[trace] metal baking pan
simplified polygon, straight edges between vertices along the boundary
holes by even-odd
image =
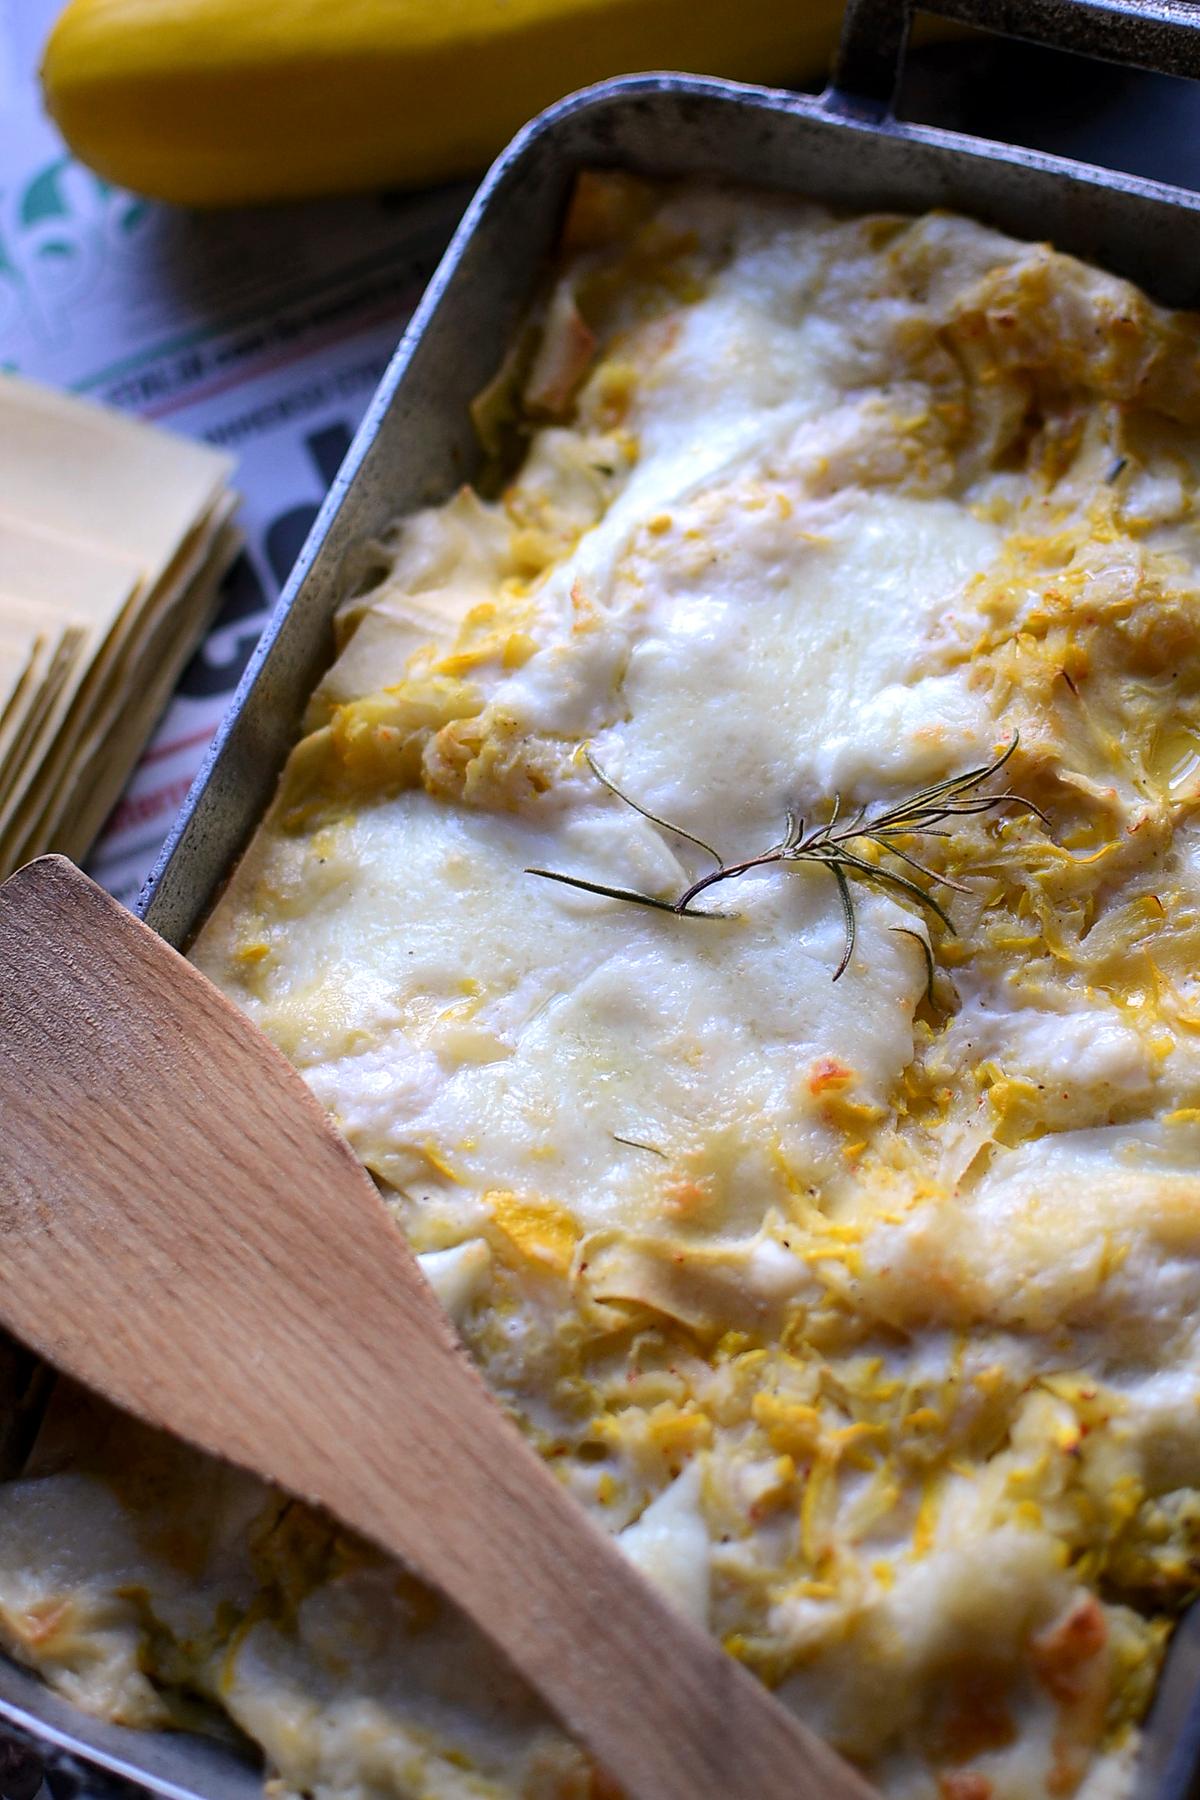
[[[645,75],[605,83],[556,104],[524,130],[495,164],[464,218],[371,406],[139,905],[145,920],[176,946],[186,944],[218,892],[271,796],[310,690],[332,657],[331,617],[341,595],[346,556],[403,512],[447,497],[478,463],[468,403],[492,376],[532,294],[554,242],[574,173],[583,167],[616,166],[652,176],[712,175],[808,196],[850,209],[958,209],[1022,238],[1045,240],[1131,278],[1168,305],[1200,306],[1200,195],[1010,146],[897,121],[892,114],[913,0],[850,0],[833,83],[820,98],[679,75]],[[136,1733],[88,1719],[51,1694],[38,1679],[0,1658],[0,1716],[61,1748],[177,1800],[248,1800],[258,1793],[258,1770],[235,1753],[191,1737]],[[1185,0],[928,0],[929,9],[960,21],[1169,73],[1200,76],[1200,8]],[[1184,1800],[1200,1787],[1200,1615],[1197,1608],[1174,1638],[1146,1734],[1136,1800]]]

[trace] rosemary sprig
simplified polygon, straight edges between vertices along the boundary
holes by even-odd
[[[1020,735],[1016,735],[996,760],[932,784],[893,806],[871,813],[862,805],[843,822],[840,796],[835,794],[828,821],[807,831],[804,819],[789,810],[783,837],[760,853],[730,863],[698,836],[652,813],[620,789],[601,769],[589,751],[584,752],[591,771],[618,799],[652,823],[694,845],[711,858],[715,866],[671,901],[554,870],[530,867],[526,873],[595,894],[689,918],[731,918],[737,915],[695,906],[695,901],[709,889],[759,868],[780,864],[826,867],[835,882],[843,914],[845,933],[844,951],[832,979],[837,982],[848,967],[856,945],[857,923],[851,880],[873,884],[926,910],[952,935],[955,929],[941,902],[907,872],[863,854],[863,846],[872,846],[879,857],[890,857],[933,884],[969,894],[965,885],[934,869],[899,844],[914,837],[947,838],[952,834],[940,827],[947,821],[981,814],[1007,803],[1018,805],[1048,824],[1044,813],[1033,801],[1013,792],[981,793],[980,786],[1003,769],[1017,749]],[[922,945],[932,994],[933,964],[924,934],[905,931]]]

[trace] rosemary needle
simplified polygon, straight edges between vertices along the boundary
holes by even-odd
[[[649,1153],[668,1161],[667,1152],[652,1144],[638,1140],[615,1133],[611,1133],[613,1140],[621,1145]]]
[[[594,776],[619,799],[650,822],[665,830],[690,842],[710,856],[716,864],[721,865],[723,860],[718,851],[699,837],[655,814],[620,789],[600,767],[589,748],[585,748],[583,754],[589,768]]]
[[[893,934],[908,937],[917,944],[922,954],[925,965],[927,978],[926,997],[931,1006],[935,1006],[935,969],[932,951],[927,938],[923,933],[907,927],[890,927]]]
[[[525,867],[525,873],[588,892],[680,916],[683,910],[674,902],[643,894],[636,890],[621,888],[599,883],[565,873],[536,867]],[[737,915],[723,911],[687,909],[687,916],[692,918],[729,919]]]
[[[871,814],[864,805],[843,821],[840,795],[834,795],[827,822],[808,831],[803,818],[788,810],[783,838],[760,853],[727,863],[708,842],[650,811],[621,790],[602,770],[588,749],[584,753],[592,773],[614,796],[655,826],[686,840],[711,857],[715,866],[671,900],[553,870],[529,867],[526,873],[595,894],[687,918],[732,918],[734,914],[695,907],[694,902],[707,890],[756,869],[781,864],[825,867],[834,879],[842,909],[845,934],[843,953],[832,978],[836,982],[847,970],[856,947],[857,923],[851,880],[871,884],[920,906],[953,935],[954,927],[943,906],[925,886],[881,858],[890,857],[935,885],[970,893],[964,884],[934,870],[895,841],[920,836],[943,839],[951,834],[940,828],[946,821],[979,815],[1005,804],[1015,804],[1048,823],[1040,806],[1015,792],[980,793],[980,786],[1003,769],[1017,749],[1020,736],[1016,734],[997,759],[923,788],[905,800]],[[930,996],[933,988],[932,955],[923,933],[896,928],[920,942],[926,959]],[[871,846],[881,860],[870,860],[860,847]]]

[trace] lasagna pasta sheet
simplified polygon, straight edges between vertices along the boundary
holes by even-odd
[[[715,188],[656,190],[607,176],[580,183],[553,292],[478,413],[486,436],[521,446],[518,473],[494,500],[471,490],[397,526],[340,616],[340,656],[317,692],[273,809],[195,948],[195,959],[292,1058],[371,1170],[495,1391],[570,1489],[648,1575],[898,1800],[1113,1800],[1130,1789],[1139,1731],[1174,1612],[1194,1591],[1200,1530],[1200,650],[1195,493],[1200,453],[1200,330],[1108,275],[952,216],[836,218],[815,207]],[[462,1623],[408,1578],[326,1522],[63,1393],[28,1477],[0,1491],[0,1630],[8,1647],[82,1704],[137,1723],[232,1720],[261,1744],[287,1793],[596,1800],[612,1791]],[[881,853],[860,838],[847,886],[856,929],[847,965],[845,896],[827,865],[765,863],[711,886],[682,917],[669,904],[711,869],[752,859],[796,829],[890,807],[1012,752],[972,793],[1020,795],[897,841],[922,868],[885,858],[943,909],[874,874]]]

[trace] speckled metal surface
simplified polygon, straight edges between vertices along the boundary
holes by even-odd
[[[633,77],[567,99],[525,130],[499,160],[473,201],[370,409],[141,903],[145,918],[174,944],[185,943],[216,894],[270,795],[309,690],[332,652],[331,622],[347,553],[401,511],[447,495],[475,465],[468,401],[495,369],[553,240],[574,171],[585,165],[618,165],[653,174],[720,173],[853,206],[957,207],[1023,236],[1046,238],[1134,278],[1168,304],[1200,306],[1200,195],[944,128],[978,109],[950,96],[954,71],[969,70],[976,48],[952,45],[920,68],[901,96],[940,124],[899,121],[890,112],[907,35],[908,0],[854,0],[835,90],[820,98],[676,76]],[[0,1712],[61,1754],[77,1756],[175,1800],[250,1800],[260,1781],[252,1763],[230,1750],[188,1739],[137,1734],[82,1717],[24,1672],[0,1659]],[[930,0],[937,11],[1068,49],[1089,48],[1151,68],[1200,75],[1200,6],[1173,0]],[[1147,1736],[1137,1800],[1182,1800],[1197,1791],[1200,1762],[1200,1617],[1199,1612],[1176,1635]],[[1082,130],[1032,134],[1094,154],[1076,76],[1071,89]],[[0,1765],[0,1797],[31,1800],[8,1787]],[[1148,98],[1141,119],[1160,116]]]

